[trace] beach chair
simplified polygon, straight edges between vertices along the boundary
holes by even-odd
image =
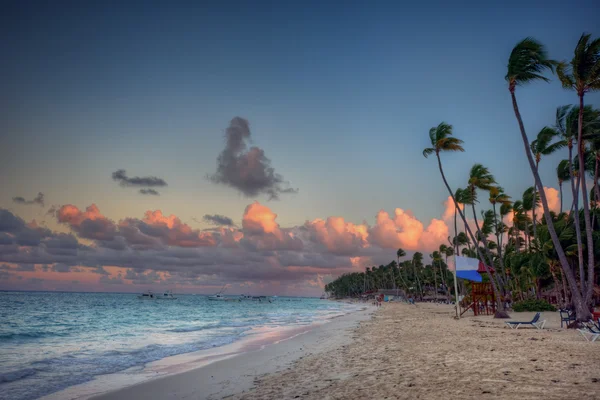
[[[547,320],[544,320],[540,322],[539,320],[541,316],[541,313],[537,312],[531,321],[506,321],[505,323],[509,328],[513,329],[517,329],[521,326],[529,325],[534,327],[537,329],[543,329],[545,325],[546,321]]]
[[[561,324],[561,328],[563,328],[563,324],[565,324],[568,328],[568,325],[576,319],[575,313],[573,313],[567,310],[560,310]]]
[[[600,329],[597,329],[596,325],[592,322],[592,324],[588,323],[584,329],[578,329],[578,330],[581,334],[586,340],[586,341],[593,342],[597,340],[600,336]]]

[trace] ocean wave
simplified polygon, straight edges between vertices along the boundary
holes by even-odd
[[[53,336],[58,336],[60,337],[68,335],[65,333],[58,332],[38,331],[32,331],[28,332],[20,332],[4,333],[0,333],[0,340],[28,339],[36,339]]]
[[[5,383],[13,382],[36,374],[37,370],[30,368],[20,370],[7,372],[8,373],[0,373],[0,384]]]
[[[250,329],[251,327],[257,325],[262,321],[254,320],[253,321],[239,322],[222,322],[214,324],[205,325],[199,326],[190,326],[170,329],[166,330],[167,332],[180,333],[185,333],[194,332],[213,329],[226,328],[246,328]]]

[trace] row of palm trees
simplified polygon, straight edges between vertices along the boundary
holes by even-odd
[[[472,254],[488,265],[497,265],[501,272],[491,279],[496,298],[500,299],[516,287],[506,263],[509,259],[512,265],[522,265],[524,259],[532,271],[532,265],[542,263],[549,266],[558,285],[558,270],[563,280],[565,298],[567,293],[576,312],[578,321],[587,321],[591,316],[589,308],[594,290],[595,253],[598,247],[600,229],[596,228],[600,191],[598,183],[600,156],[600,112],[584,105],[584,96],[588,92],[600,89],[600,39],[592,40],[590,34],[583,34],[579,40],[570,63],[551,60],[542,44],[531,38],[524,39],[515,46],[509,57],[506,79],[524,147],[534,180],[534,186],[525,192],[522,200],[513,203],[495,181],[489,170],[481,164],[473,165],[466,188],[452,191],[444,174],[440,153],[451,151],[464,151],[462,140],[454,137],[452,126],[443,122],[429,131],[431,146],[422,151],[425,157],[435,154],[442,179],[455,205],[455,210],[463,223],[466,239],[475,245]],[[516,87],[539,81],[549,82],[546,72],[556,72],[563,87],[576,91],[580,105],[558,107],[554,127],[544,127],[530,144],[516,100]],[[557,216],[550,211],[539,171],[541,158],[564,147],[568,147],[568,158],[557,165],[557,176],[561,193],[561,213]],[[475,208],[478,191],[487,191],[494,210],[482,213],[484,225],[480,226]],[[573,203],[568,213],[562,213],[562,184],[567,181],[571,183]],[[585,172],[590,170],[594,185],[589,197]],[[465,211],[468,204],[472,207],[474,226],[469,226]],[[512,212],[512,228],[508,229],[501,220]],[[535,210],[541,202],[544,219],[538,222]],[[502,307],[504,303],[500,302],[497,317],[507,317]],[[459,236],[455,223],[455,239],[453,243],[457,251]],[[521,253],[523,231],[528,247]],[[583,225],[579,209],[579,197],[583,204]],[[496,204],[500,204],[500,222],[496,212]],[[496,237],[495,244],[488,239],[492,232]],[[578,268],[574,268],[572,257],[575,253]],[[504,247],[502,241],[505,233],[508,239]],[[493,220],[493,229],[489,231],[489,222]],[[569,240],[575,235],[575,247]],[[576,144],[577,154],[572,156]],[[544,228],[538,229],[542,223]]]
[[[402,249],[398,249],[396,253],[397,259],[386,265],[374,266],[366,269],[364,273],[360,272],[345,274],[339,277],[325,286],[325,291],[331,296],[338,297],[357,296],[369,292],[385,289],[396,290],[397,295],[412,296],[421,300],[426,296],[436,295],[440,299],[451,296],[447,285],[452,282],[452,274],[448,269],[447,262],[449,257],[454,254],[454,248],[445,244],[441,244],[438,249],[428,256],[432,263],[424,265],[424,254],[416,251],[409,260],[401,260],[408,254]]]

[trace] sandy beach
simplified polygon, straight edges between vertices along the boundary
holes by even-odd
[[[490,398],[515,399],[600,399],[600,345],[586,342],[577,331],[560,329],[559,313],[543,313],[547,330],[526,329],[512,330],[505,327],[503,321],[485,317],[468,317],[459,321],[453,320],[451,306],[428,304],[413,306],[402,304],[386,304],[368,321],[363,323],[354,333],[352,342],[337,349],[306,357],[296,362],[292,369],[264,377],[256,381],[256,387],[248,393],[235,396],[231,399],[428,399],[451,398],[471,399]],[[531,319],[532,313],[513,313],[513,319]]]

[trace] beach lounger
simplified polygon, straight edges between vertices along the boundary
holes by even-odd
[[[541,313],[537,312],[531,321],[509,321],[505,322],[506,325],[512,329],[517,329],[521,326],[529,325],[534,327],[537,329],[543,329],[545,325],[546,321],[546,320],[540,321],[542,322],[539,321],[541,314]]]
[[[597,340],[600,336],[600,330],[596,329],[596,328],[595,324],[591,323],[593,324],[587,324],[585,329],[578,329],[578,330],[586,340],[586,341],[593,342]]]

